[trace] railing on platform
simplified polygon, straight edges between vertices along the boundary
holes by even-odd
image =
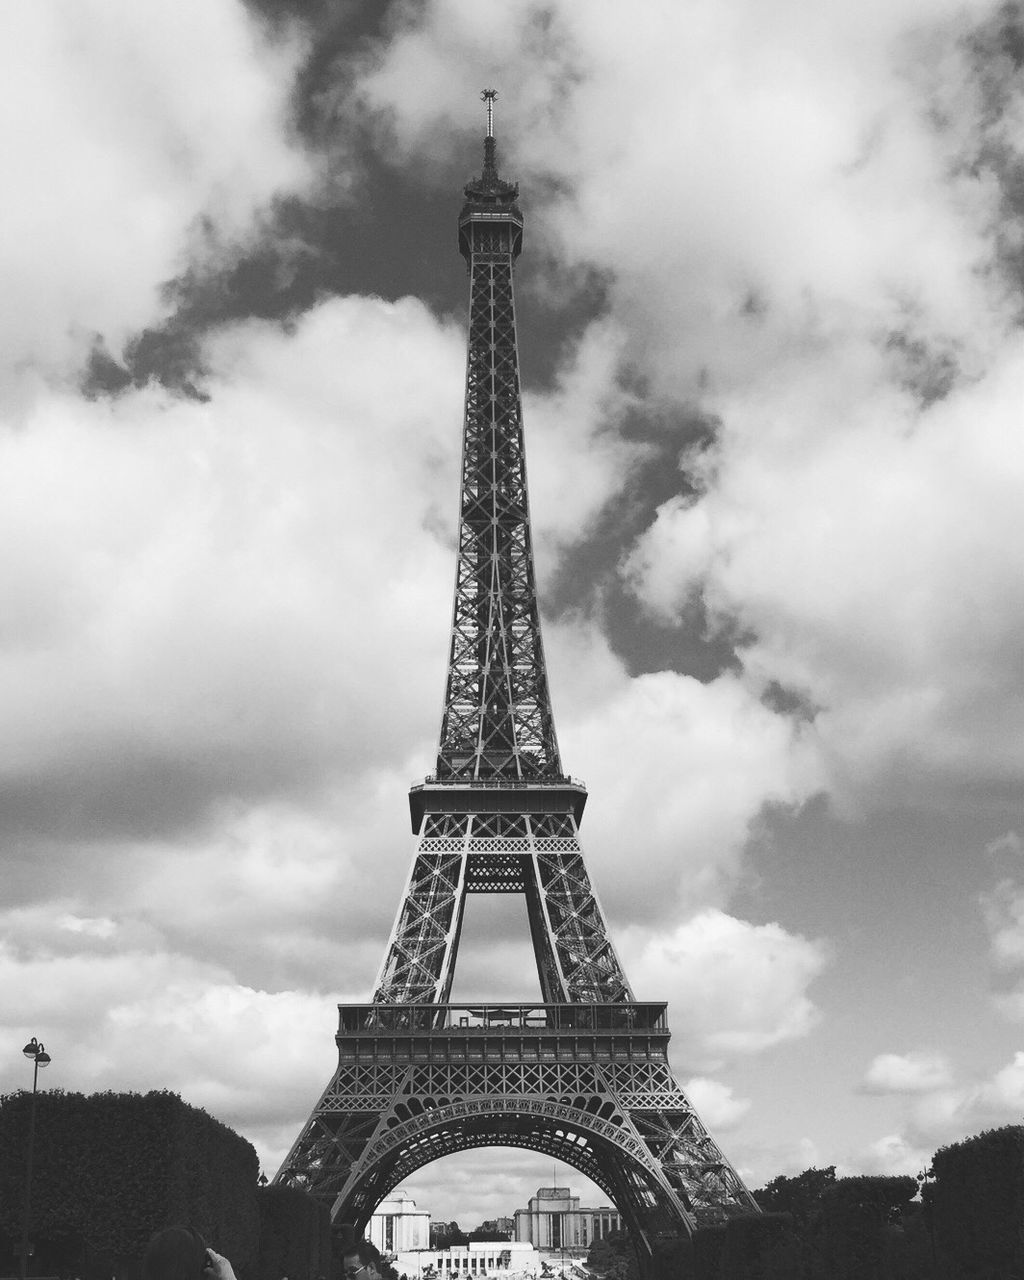
[[[668,1032],[666,1003],[629,1003],[490,1004],[377,1004],[339,1005],[339,1033],[449,1033],[596,1032]]]
[[[433,775],[427,777],[423,784],[414,784],[410,789],[417,792],[427,788],[445,787],[456,789],[466,788],[484,790],[510,790],[551,789],[561,787],[567,787],[586,790],[586,784],[580,779],[565,775],[520,779],[494,778],[465,778],[458,776],[443,776]]]

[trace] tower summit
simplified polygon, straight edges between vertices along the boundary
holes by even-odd
[[[410,810],[416,842],[410,875],[369,1005],[339,1006],[338,1068],[274,1180],[304,1187],[330,1205],[335,1226],[362,1231],[377,1204],[415,1170],[446,1155],[476,1147],[509,1146],[529,1149],[574,1167],[602,1187],[618,1207],[646,1268],[657,1238],[691,1230],[699,1221],[758,1208],[676,1083],[669,1066],[666,1005],[636,1002],[615,951],[587,871],[578,832],[587,792],[562,771],[551,709],[536,593],[527,492],[512,271],[523,244],[517,185],[499,177],[493,125],[495,90],[488,89],[483,171],[466,185],[458,225],[459,248],[469,267],[470,299],[457,564],[448,670],[435,773],[410,790]],[[519,893],[525,895],[542,999],[539,1004],[449,1004],[466,899],[469,893]],[[640,828],[633,857],[643,858]]]
[[[468,263],[471,285],[463,443],[461,509],[451,647],[437,763],[437,781],[464,780],[514,782],[561,779],[561,768],[548,690],[537,607],[526,480],[513,287],[513,266],[522,246],[523,216],[517,205],[518,185],[502,181],[497,170],[493,119],[494,89],[484,90],[488,119],[482,175],[465,186],[465,202],[459,217],[459,248]]]

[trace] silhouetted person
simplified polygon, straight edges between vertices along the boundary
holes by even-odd
[[[201,1234],[193,1228],[186,1226],[173,1226],[159,1231],[151,1238],[144,1255],[142,1267],[143,1280],[237,1280],[229,1260],[209,1248]]]
[[[343,1256],[343,1280],[384,1280],[384,1264],[380,1253],[372,1243],[363,1239],[351,1243],[345,1246]]]

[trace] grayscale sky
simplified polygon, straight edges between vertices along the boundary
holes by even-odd
[[[453,573],[467,284],[454,233],[463,182],[481,166],[482,87],[495,85],[501,170],[520,182],[527,229],[517,288],[531,492],[546,643],[563,761],[591,790],[582,833],[592,874],[637,996],[669,1000],[674,1067],[711,1130],[751,1186],[817,1164],[854,1172],[917,1172],[940,1144],[1019,1118],[1024,1107],[1024,536],[1024,183],[1024,14],[1019,3],[883,0],[836,6],[796,0],[427,0],[417,4],[300,0],[10,0],[0,7],[5,195],[0,205],[0,564],[1,1090],[30,1083],[20,1046],[35,1033],[54,1055],[44,1083],[73,1091],[174,1089],[249,1137],[272,1175],[332,1073],[336,1002],[368,997],[409,869],[407,787],[428,772],[439,722]],[[467,1225],[515,1209],[553,1175],[546,1160],[499,1150],[437,1163],[408,1184],[422,1206]],[[521,903],[473,898],[455,994],[510,999],[537,995]]]

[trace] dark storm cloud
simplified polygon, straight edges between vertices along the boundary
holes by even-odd
[[[669,622],[637,607],[637,599],[622,571],[622,547],[630,545],[650,525],[662,503],[680,494],[694,496],[686,475],[686,459],[708,447],[714,440],[717,419],[695,408],[688,410],[648,405],[641,398],[617,425],[624,438],[641,443],[644,450],[626,483],[612,496],[587,537],[566,551],[546,597],[555,614],[577,610],[598,615],[610,642],[632,675],[668,669],[706,681],[736,666],[735,647],[738,637],[719,627],[713,630],[700,595],[695,593],[687,605],[686,623]]]
[[[454,227],[463,184],[481,164],[481,124],[471,118],[448,138],[442,155],[428,147],[413,157],[397,149],[386,119],[368,107],[359,87],[362,75],[382,58],[392,31],[412,21],[407,6],[395,3],[319,3],[314,0],[250,0],[249,6],[274,38],[291,38],[301,30],[308,45],[293,82],[290,117],[297,138],[320,166],[321,180],[316,191],[273,199],[263,210],[244,241],[225,240],[205,216],[191,230],[188,266],[160,288],[166,318],[130,336],[117,348],[106,333],[97,332],[80,380],[83,392],[90,397],[116,394],[154,382],[188,398],[205,399],[207,371],[202,354],[203,336],[227,323],[252,317],[289,322],[327,296],[357,294],[393,300],[410,295],[423,299],[440,316],[465,316],[465,278],[457,256]],[[545,244],[534,244],[521,267],[519,281],[520,356],[524,387],[548,389],[574,340],[608,308],[608,280],[596,266],[566,268]],[[534,174],[522,197],[526,212],[547,205],[563,186],[558,173]],[[548,39],[550,24],[541,11],[532,16],[539,38]]]
[[[126,741],[95,751],[91,756],[54,759],[52,772],[35,771],[26,777],[0,779],[0,835],[92,841],[162,839],[184,836],[202,827],[215,809],[226,801],[246,803],[256,799],[308,800],[333,781],[339,763],[310,742],[301,740],[264,750],[255,742],[224,750],[192,744],[186,754],[179,749],[159,754],[147,743]]]

